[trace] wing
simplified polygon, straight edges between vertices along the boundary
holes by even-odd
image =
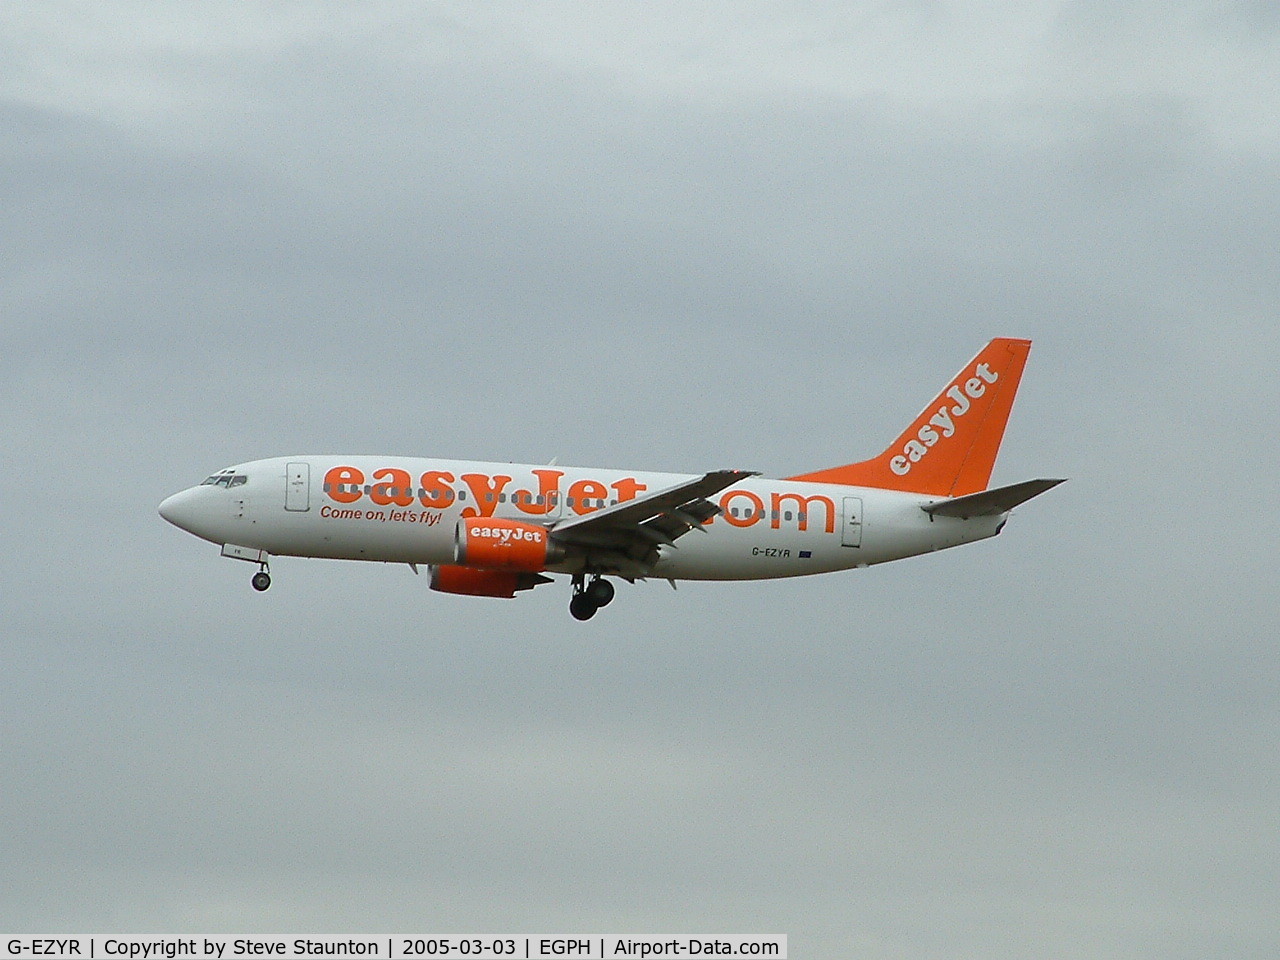
[[[658,559],[660,546],[675,547],[675,540],[694,529],[704,532],[702,525],[722,510],[707,498],[757,473],[748,471],[719,470],[650,494],[601,509],[581,517],[560,521],[551,528],[550,537],[584,558],[584,568],[598,573],[615,573],[627,579],[638,579],[649,575]]]

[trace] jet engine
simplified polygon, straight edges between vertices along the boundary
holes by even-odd
[[[429,585],[432,590],[454,594],[507,598],[513,597],[516,591],[530,589],[542,582],[550,582],[550,578],[533,573],[510,571],[484,570],[454,565],[440,565],[431,567]]]
[[[455,531],[455,560],[457,564],[492,571],[516,571],[535,572],[544,570],[550,564],[563,559],[564,549],[551,541],[548,530],[542,526],[509,519],[480,517],[460,519]]]

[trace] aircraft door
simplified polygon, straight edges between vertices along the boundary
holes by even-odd
[[[288,463],[287,468],[285,495],[285,507],[286,511],[303,512],[309,510],[310,468],[308,463]]]
[[[547,504],[549,508],[545,516],[547,520],[558,520],[563,516],[564,500],[564,496],[562,492],[547,494]]]
[[[862,498],[856,497],[844,497],[843,502],[844,506],[842,532],[842,545],[846,547],[860,547],[862,539],[863,509]]]

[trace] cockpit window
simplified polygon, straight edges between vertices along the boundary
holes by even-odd
[[[226,488],[235,487],[247,483],[247,476],[236,474],[232,471],[222,471],[205,479],[200,485],[214,485]]]

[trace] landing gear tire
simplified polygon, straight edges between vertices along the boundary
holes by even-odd
[[[251,582],[254,589],[260,592],[267,590],[271,584],[271,579],[269,574],[265,571],[259,571],[253,575]]]
[[[615,598],[615,588],[610,581],[597,577],[587,586],[584,595],[598,608],[606,606]]]
[[[580,621],[588,620],[595,615],[599,606],[584,592],[573,596],[569,605],[570,612],[573,617]]]

